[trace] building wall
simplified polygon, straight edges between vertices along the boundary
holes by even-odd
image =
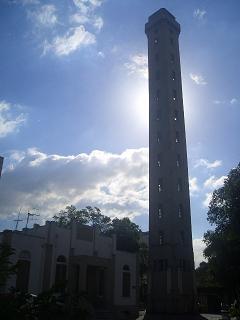
[[[77,224],[73,224],[72,230],[58,227],[55,222],[48,222],[43,226],[36,225],[31,229],[25,229],[22,231],[11,231],[0,233],[0,239],[8,242],[15,251],[15,255],[11,256],[11,261],[15,264],[21,255],[21,252],[26,251],[30,253],[30,268],[28,292],[38,294],[43,291],[49,289],[55,284],[56,266],[58,256],[63,255],[67,261],[67,277],[69,285],[67,290],[74,293],[78,287],[78,292],[87,291],[87,274],[89,266],[105,269],[106,308],[112,305],[123,306],[126,310],[127,306],[132,307],[136,305],[136,286],[137,280],[136,271],[137,265],[136,258],[136,254],[116,250],[116,239],[100,235],[99,231],[91,227]],[[131,294],[129,298],[122,298],[122,269],[124,265],[128,265],[131,273]],[[6,290],[12,286],[16,287],[16,275],[9,279],[6,286]],[[76,279],[76,274],[77,266],[79,269],[78,279]]]

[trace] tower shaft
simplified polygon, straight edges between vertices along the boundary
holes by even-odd
[[[180,26],[173,15],[165,9],[161,9],[149,17],[145,30],[148,40],[149,91],[149,214],[149,253],[150,259],[149,290],[149,308],[151,312],[170,313],[192,313],[195,308],[194,265],[192,242],[190,207],[187,158],[182,91],[179,48],[178,40],[180,32]]]

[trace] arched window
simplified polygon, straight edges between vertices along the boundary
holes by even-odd
[[[131,278],[130,269],[128,265],[124,265],[123,267],[122,278],[122,296],[125,297],[130,297],[131,293]]]
[[[29,278],[30,274],[31,260],[31,255],[29,251],[25,250],[24,250],[20,252],[19,257],[17,264],[18,265],[17,272],[16,285],[16,289],[20,291],[25,293],[28,292]]]

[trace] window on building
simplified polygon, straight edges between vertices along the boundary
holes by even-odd
[[[66,281],[67,271],[67,267],[66,263],[67,261],[65,256],[61,255],[59,255],[56,261],[55,281],[55,284],[63,288],[65,287]]]
[[[179,167],[181,166],[181,158],[180,154],[177,154],[176,164],[178,168]]]
[[[177,191],[180,192],[182,191],[182,182],[180,178],[178,180],[177,187]]]
[[[122,278],[122,296],[125,297],[130,297],[131,293],[131,278],[130,269],[128,265],[124,265],[123,267]]]
[[[159,154],[157,154],[157,166],[160,167],[161,165],[161,155]]]
[[[164,244],[164,235],[162,231],[160,231],[159,236],[159,244],[162,245]]]
[[[174,121],[177,121],[178,119],[178,110],[174,110],[174,118],[173,116]]]
[[[157,109],[156,114],[156,120],[159,121],[160,119],[160,112],[161,114],[160,109]]]
[[[175,141],[176,143],[180,143],[180,136],[178,131],[176,132]]]
[[[177,93],[175,89],[173,89],[173,100],[176,101],[177,97]]]
[[[162,179],[160,179],[162,178],[158,179],[158,192],[162,192],[163,190]]]
[[[158,215],[159,219],[162,219],[163,217],[163,209],[161,203],[158,207]]]
[[[160,145],[161,140],[161,136],[159,130],[157,133],[157,143],[159,143]]]
[[[176,61],[175,60],[174,54],[170,54],[170,61],[172,64]]]
[[[154,44],[158,44],[158,38],[155,38],[154,40]]]
[[[183,217],[183,208],[182,204],[179,204],[178,211],[178,217],[181,218]]]
[[[17,262],[18,267],[17,270],[16,285],[16,289],[24,293],[28,292],[29,278],[30,274],[31,262],[31,255],[29,251],[24,250],[20,252],[19,258]]]
[[[176,78],[175,71],[172,71],[171,77],[174,82]]]

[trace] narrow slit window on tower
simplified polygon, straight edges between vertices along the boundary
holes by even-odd
[[[156,112],[156,120],[159,121],[160,119],[160,112],[161,114],[160,109],[157,109]]]
[[[160,144],[161,140],[161,136],[159,130],[157,133],[157,143]]]
[[[170,54],[170,62],[173,63],[174,63],[175,59],[174,54]]]
[[[158,191],[159,193],[163,191],[163,185],[161,177],[159,180],[158,178]]]
[[[178,217],[181,218],[183,217],[183,208],[182,204],[179,204],[178,211]]]
[[[173,100],[176,101],[177,97],[177,93],[175,89],[173,89]]]
[[[162,219],[163,217],[163,209],[161,203],[158,207],[158,215],[159,219]]]
[[[182,191],[182,181],[179,177],[177,185],[177,191],[180,192]]]
[[[161,165],[161,156],[159,153],[157,156],[157,166],[160,167]]]
[[[160,231],[159,234],[159,244],[162,245],[164,244],[164,235],[162,231]]]
[[[158,104],[160,97],[160,92],[159,88],[156,92],[156,101]]]
[[[177,154],[176,164],[178,168],[179,167],[181,166],[181,159],[180,154]]]
[[[180,143],[180,136],[178,131],[176,131],[175,141],[176,143]]]
[[[173,116],[174,121],[177,121],[178,119],[178,110],[174,110],[174,118]]]
[[[176,78],[176,76],[175,71],[172,71],[171,77],[174,82]]]

